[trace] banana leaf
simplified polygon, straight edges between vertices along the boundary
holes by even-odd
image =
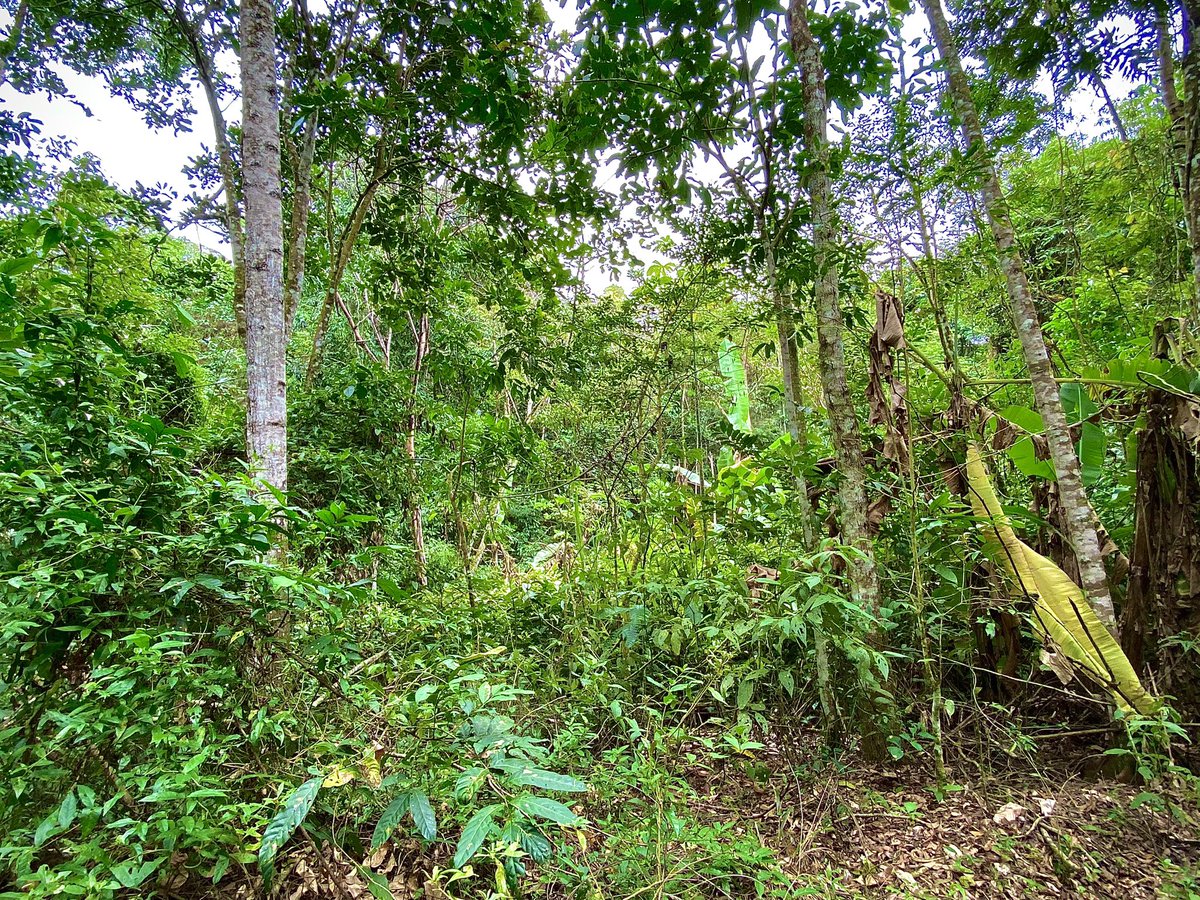
[[[1153,716],[1161,703],[1146,691],[1117,641],[1098,619],[1080,588],[1054,562],[1039,554],[1018,538],[994,491],[989,474],[977,446],[971,445],[967,452],[967,477],[974,514],[986,522],[983,532],[984,550],[992,561],[1006,573],[1017,598],[1029,598],[1033,604],[1033,624],[1042,641],[1071,661],[1079,670],[1111,692],[1121,709]]]
[[[739,350],[734,343],[727,338],[721,341],[719,352],[719,365],[725,382],[725,386],[732,402],[732,407],[726,414],[728,419],[735,429],[748,435],[752,430],[750,415],[750,401],[746,381],[745,371]]]

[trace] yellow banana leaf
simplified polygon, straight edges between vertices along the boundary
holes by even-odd
[[[1122,709],[1151,715],[1159,708],[1160,702],[1146,691],[1117,641],[1098,619],[1080,588],[1052,561],[1036,552],[1017,537],[993,489],[990,477],[978,448],[973,444],[967,450],[967,476],[974,515],[989,521],[984,530],[984,549],[993,562],[1006,572],[1021,598],[1028,597],[1034,603],[1034,625],[1041,638],[1111,692]]]

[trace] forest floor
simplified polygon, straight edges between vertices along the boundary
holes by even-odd
[[[824,761],[816,735],[801,735],[742,754],[712,754],[712,741],[685,742],[671,759],[657,761],[673,769],[691,831],[664,832],[650,821],[664,806],[636,783],[634,771],[624,766],[625,797],[608,790],[575,806],[593,822],[567,846],[572,864],[532,866],[524,884],[526,897],[583,900],[689,900],[693,898],[902,898],[912,900],[1087,897],[1092,898],[1200,900],[1200,807],[1190,800],[1061,769],[1041,771],[1026,757],[990,759],[986,774],[975,762],[948,766],[946,786],[939,790],[926,762],[850,766]],[[410,838],[381,848],[367,863],[397,900],[433,900],[489,896],[492,881],[485,863],[471,882],[440,887],[429,875],[450,865],[446,846],[433,850]],[[371,896],[361,871],[335,853],[312,842],[292,852],[292,870],[272,894],[290,900],[355,900]],[[1041,748],[1046,758],[1100,761],[1098,746]],[[644,863],[632,880],[628,875],[631,858]],[[252,897],[251,884],[224,895]],[[680,812],[670,812],[667,819],[680,823]]]
[[[1196,806],[1186,810],[1177,801],[1118,782],[1062,772],[1040,772],[1024,764],[980,776],[949,767],[947,787],[940,790],[924,765],[864,765],[799,781],[789,773],[794,753],[782,754],[766,773],[752,765],[725,765],[717,772],[695,774],[698,802],[710,815],[740,821],[759,832],[796,888],[796,896],[919,898],[1015,898],[1086,897],[1136,899],[1165,897],[1200,898],[1200,820]]]

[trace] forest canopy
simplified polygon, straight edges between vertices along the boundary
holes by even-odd
[[[539,0],[2,2],[0,53],[0,707],[0,897],[576,898],[895,897],[1200,897],[1200,172],[1200,4],[1113,0],[1042,4],[987,0],[720,2],[585,0],[550,9]],[[98,154],[17,107],[82,105],[75,85],[99,85],[156,133],[204,140],[175,185],[118,185]]]

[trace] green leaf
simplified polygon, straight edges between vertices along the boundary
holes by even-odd
[[[74,788],[67,793],[60,806],[57,815],[57,823],[60,828],[68,828],[76,818],[78,806]]]
[[[1044,425],[1041,415],[1030,409],[1018,406],[1010,406],[999,410],[999,415],[1014,425],[1030,434],[1041,434],[1044,430]]]
[[[410,795],[410,811],[417,830],[426,841],[434,841],[437,836],[437,826],[436,817],[427,795],[420,791],[413,791]]]
[[[753,696],[755,683],[753,679],[745,679],[739,683],[737,698],[737,708],[742,709],[748,706]]]
[[[475,813],[465,826],[457,846],[453,862],[454,868],[460,868],[464,865],[476,854],[487,838],[493,827],[495,814],[500,808],[500,804],[494,804],[482,808]]]
[[[1081,465],[1082,480],[1085,485],[1092,485],[1102,476],[1107,436],[1103,429],[1091,422],[1084,422],[1081,427],[1081,439],[1078,446],[1078,453]]]
[[[1027,476],[1053,480],[1055,476],[1054,468],[1049,460],[1038,460],[1032,438],[1027,436],[1015,442],[1007,451],[1007,455],[1021,473]]]
[[[726,415],[733,427],[739,431],[749,434],[752,430],[750,415],[750,403],[744,367],[739,349],[726,337],[721,343],[718,356],[719,366],[725,381],[726,389],[732,401],[732,407]]]
[[[372,851],[384,843],[395,829],[409,808],[410,798],[408,794],[401,794],[393,800],[381,815],[372,836],[371,843]]]
[[[530,766],[516,760],[506,760],[509,765],[503,766],[519,785],[536,787],[546,790],[565,792],[585,792],[589,789],[586,784],[579,780],[569,776]]]
[[[544,862],[551,854],[551,844],[545,837],[527,825],[521,823],[518,827],[519,831],[519,843],[522,849],[536,862]]]
[[[545,791],[562,791],[566,793],[586,793],[589,787],[581,781],[568,775],[561,775],[556,772],[548,772],[544,769],[528,769],[516,776],[517,784],[526,785],[530,787],[539,787]]]
[[[526,794],[516,799],[515,805],[520,811],[531,817],[550,821],[563,826],[579,824],[581,818],[565,805],[553,799]]]
[[[368,890],[375,900],[394,900],[394,895],[390,889],[387,879],[363,865],[358,865],[357,868],[360,875],[367,883]]]
[[[1076,425],[1094,416],[1098,410],[1097,406],[1088,393],[1084,385],[1077,383],[1065,383],[1060,386],[1060,394],[1069,425]]]
[[[323,776],[318,776],[305,782],[290,795],[283,808],[268,824],[264,832],[258,856],[259,867],[264,876],[264,881],[269,885],[274,873],[274,862],[280,848],[286,843],[308,814],[322,785]]]
[[[113,867],[112,874],[122,886],[128,889],[136,888],[144,882],[148,876],[157,869],[163,860],[161,859],[145,862],[135,867],[132,862],[125,862]]]

